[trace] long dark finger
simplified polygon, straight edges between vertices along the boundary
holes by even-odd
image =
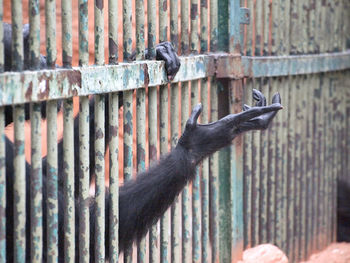
[[[273,111],[275,112],[270,112],[263,115],[257,118],[254,118],[246,122],[239,124],[239,129],[242,133],[243,132],[251,130],[262,130],[267,129],[270,123],[277,113],[277,111]]]
[[[186,129],[190,128],[190,129],[196,126],[198,118],[202,111],[202,107],[201,103],[198,103],[193,109],[191,113],[190,117],[187,122],[186,125]]]
[[[259,116],[266,113],[270,112],[277,111],[283,108],[281,104],[277,103],[271,105],[263,107],[253,107],[246,111],[244,111],[240,113],[227,116],[222,120],[229,121],[230,124],[234,125],[238,125],[243,122],[247,121],[251,119]]]
[[[281,97],[279,93],[278,93],[274,94],[274,95],[272,99],[272,103],[280,103],[281,105]]]
[[[249,110],[251,107],[249,105],[245,104],[243,106],[243,111]]]
[[[256,102],[256,106],[260,107],[262,106],[266,106],[266,99],[265,97],[259,90],[253,89],[253,96],[254,100],[258,101]]]

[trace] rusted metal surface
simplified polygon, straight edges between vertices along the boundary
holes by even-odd
[[[116,64],[118,61],[118,23],[118,14],[120,14],[118,9],[118,5],[119,1],[109,0],[108,3],[108,31],[109,29],[108,36],[108,41],[109,59],[108,63],[111,64]]]
[[[148,90],[148,107],[149,129],[149,142],[148,140],[149,146],[148,148],[149,152],[149,165],[154,165],[156,162],[158,149],[157,151],[158,131],[158,118],[157,101],[158,103],[157,94],[157,87],[150,87]],[[149,263],[155,263],[159,262],[159,252],[158,247],[159,249],[158,238],[158,222],[149,230]]]
[[[89,20],[88,13],[88,1],[86,0],[79,0],[79,64],[80,66],[84,66],[88,64],[89,60],[88,39],[88,33],[89,35],[88,28],[88,18]]]
[[[112,263],[118,262],[119,252],[119,247],[118,243],[119,235],[118,231],[119,223],[118,221],[119,217],[119,164],[118,160],[119,152],[118,144],[119,132],[118,118],[119,102],[119,98],[118,93],[111,93],[109,96],[109,139],[109,160],[110,164],[109,171],[109,218],[108,217],[109,223],[109,261]]]
[[[46,47],[46,51],[47,67],[50,68],[55,66],[56,61],[57,57],[56,38],[56,1],[52,0],[46,0],[45,3],[45,17]]]
[[[137,145],[136,149],[137,153],[137,172],[140,173],[146,170],[146,166],[146,93],[145,89],[138,89],[136,93],[136,141]],[[146,262],[146,239],[144,238],[138,242],[137,257],[137,261],[141,263],[142,262]]]
[[[40,63],[40,10],[39,1],[37,0],[30,0],[29,3],[29,22],[30,26],[29,39],[29,59],[30,69],[34,70],[39,69]]]
[[[195,176],[192,182],[192,262],[201,262],[201,212],[200,189],[200,172],[198,167],[197,167]],[[191,81],[191,108],[198,104],[199,100],[199,81]]]
[[[341,70],[346,69],[350,67],[350,51],[345,51],[343,52],[306,55],[284,56],[275,56],[253,57],[242,57],[242,61],[244,76],[251,77],[266,77],[295,75],[308,74]]]
[[[74,172],[74,150],[72,146],[74,143],[74,131],[73,108],[73,99],[68,99],[64,101],[63,124],[64,129],[63,136],[63,163],[64,197],[64,258],[65,262],[73,262],[75,259],[75,245],[76,247],[75,238],[75,204],[74,191],[75,187]]]
[[[168,116],[168,104],[169,100],[168,87],[169,86],[165,85],[160,87],[159,104],[159,113],[160,135],[159,133],[160,139],[160,154],[165,154],[169,151],[168,138],[169,125]],[[170,244],[169,231],[170,223],[170,212],[168,209],[163,215],[160,220],[160,262],[165,263],[169,262],[170,250]]]
[[[73,39],[72,30],[72,2],[68,0],[63,0],[61,5],[62,25],[62,58],[63,66],[68,68],[71,67],[72,63],[72,37]]]
[[[0,75],[0,105],[6,105],[51,99],[68,98],[74,96],[79,96],[126,90],[148,86],[162,85],[168,83],[164,68],[164,62],[156,61],[144,61],[132,63],[121,63],[117,65],[99,66],[68,69],[44,70],[33,72],[28,71],[20,72],[7,72]],[[212,55],[200,55],[181,58],[181,67],[173,82],[181,82],[209,77],[216,75],[221,78],[239,78],[245,76],[257,77],[268,76],[279,76],[315,73],[321,71],[332,71],[350,68],[350,51],[337,53],[316,55],[310,55],[275,57],[242,57],[243,75],[240,70],[236,71],[239,60],[239,56],[222,54]]]
[[[96,95],[95,98],[95,103],[94,108],[95,114],[95,121],[94,125],[95,129],[95,169],[94,173],[95,175],[95,200],[96,208],[94,216],[95,218],[95,236],[94,235],[95,243],[95,262],[105,262],[105,157],[104,159],[105,153],[105,95]]]
[[[46,217],[47,222],[45,227],[47,227],[47,259],[46,257],[47,262],[52,263],[57,261],[58,253],[58,185],[58,166],[57,143],[57,101],[48,101],[46,110],[47,114],[47,168],[46,166],[47,182],[46,189],[47,195],[46,199],[47,204]]]
[[[3,22],[3,0],[1,0],[0,3],[0,72],[3,72],[4,70],[4,44],[3,42],[4,36],[3,27],[4,29]]]
[[[12,44],[11,48],[12,56],[12,63],[11,68],[15,71],[19,71],[23,70],[23,63],[24,59],[23,48],[23,36],[22,31],[23,27],[22,6],[22,1],[18,0],[16,0],[11,2],[11,6],[12,26]]]
[[[40,262],[44,259],[42,258],[43,240],[43,233],[42,229],[43,223],[43,191],[42,168],[41,134],[41,105],[38,103],[32,103],[30,111],[31,116],[31,156],[30,195],[30,216],[31,220],[30,231],[30,237],[31,241],[30,246],[30,257],[32,262]]]
[[[25,117],[24,112],[24,105],[14,106],[13,109],[14,111],[13,115],[14,123],[14,144],[15,156],[13,161],[14,171],[14,195],[13,200],[15,200],[14,205],[14,250],[14,261],[19,263],[21,262],[25,262],[26,258],[26,242],[24,233],[26,233],[26,202],[30,200],[26,200],[26,181],[25,160],[24,149],[25,145],[24,128],[24,121]]]
[[[6,168],[5,164],[6,160],[5,143],[5,133],[4,135],[5,127],[5,123],[4,108],[0,108],[0,164],[0,262],[6,262],[6,220],[6,193]]]
[[[133,90],[127,91],[123,93],[123,151],[124,151],[123,155],[124,161],[123,165],[124,169],[124,181],[132,180],[133,164],[133,105],[132,107],[133,101]],[[124,253],[124,263],[132,262],[132,248],[128,248]]]
[[[179,196],[172,205],[171,210],[171,262],[175,263],[179,263],[181,259],[181,239],[180,235],[181,223],[181,213],[180,204],[181,196]],[[170,132],[171,148],[175,147],[178,141],[179,135],[179,97],[180,87],[179,83],[175,83],[170,85],[170,124],[171,130]],[[170,2],[170,40],[173,45],[176,52],[178,51],[179,44],[178,19],[179,14],[178,11],[178,6],[179,2],[175,0]]]
[[[90,170],[89,147],[89,140],[90,136],[89,121],[90,117],[89,108],[89,98],[86,96],[79,98],[79,165],[80,163],[79,172],[79,203],[80,201],[79,210],[79,258],[80,262],[89,261],[90,226],[89,199]]]

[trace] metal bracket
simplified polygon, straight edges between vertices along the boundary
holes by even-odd
[[[240,16],[240,24],[248,24],[246,25],[250,24],[250,10],[247,8],[245,8],[241,7],[239,12]]]

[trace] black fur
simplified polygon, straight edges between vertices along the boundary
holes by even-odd
[[[338,180],[337,183],[337,241],[340,242],[350,242],[350,184],[347,182],[343,180]]]

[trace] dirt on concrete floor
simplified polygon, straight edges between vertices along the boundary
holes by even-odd
[[[277,247],[273,245],[269,244],[263,244],[252,248],[248,249],[244,251],[243,256],[243,260],[238,263],[289,263],[288,259],[284,253]],[[333,243],[324,250],[314,254],[307,261],[299,262],[302,263],[350,263],[350,243]]]

